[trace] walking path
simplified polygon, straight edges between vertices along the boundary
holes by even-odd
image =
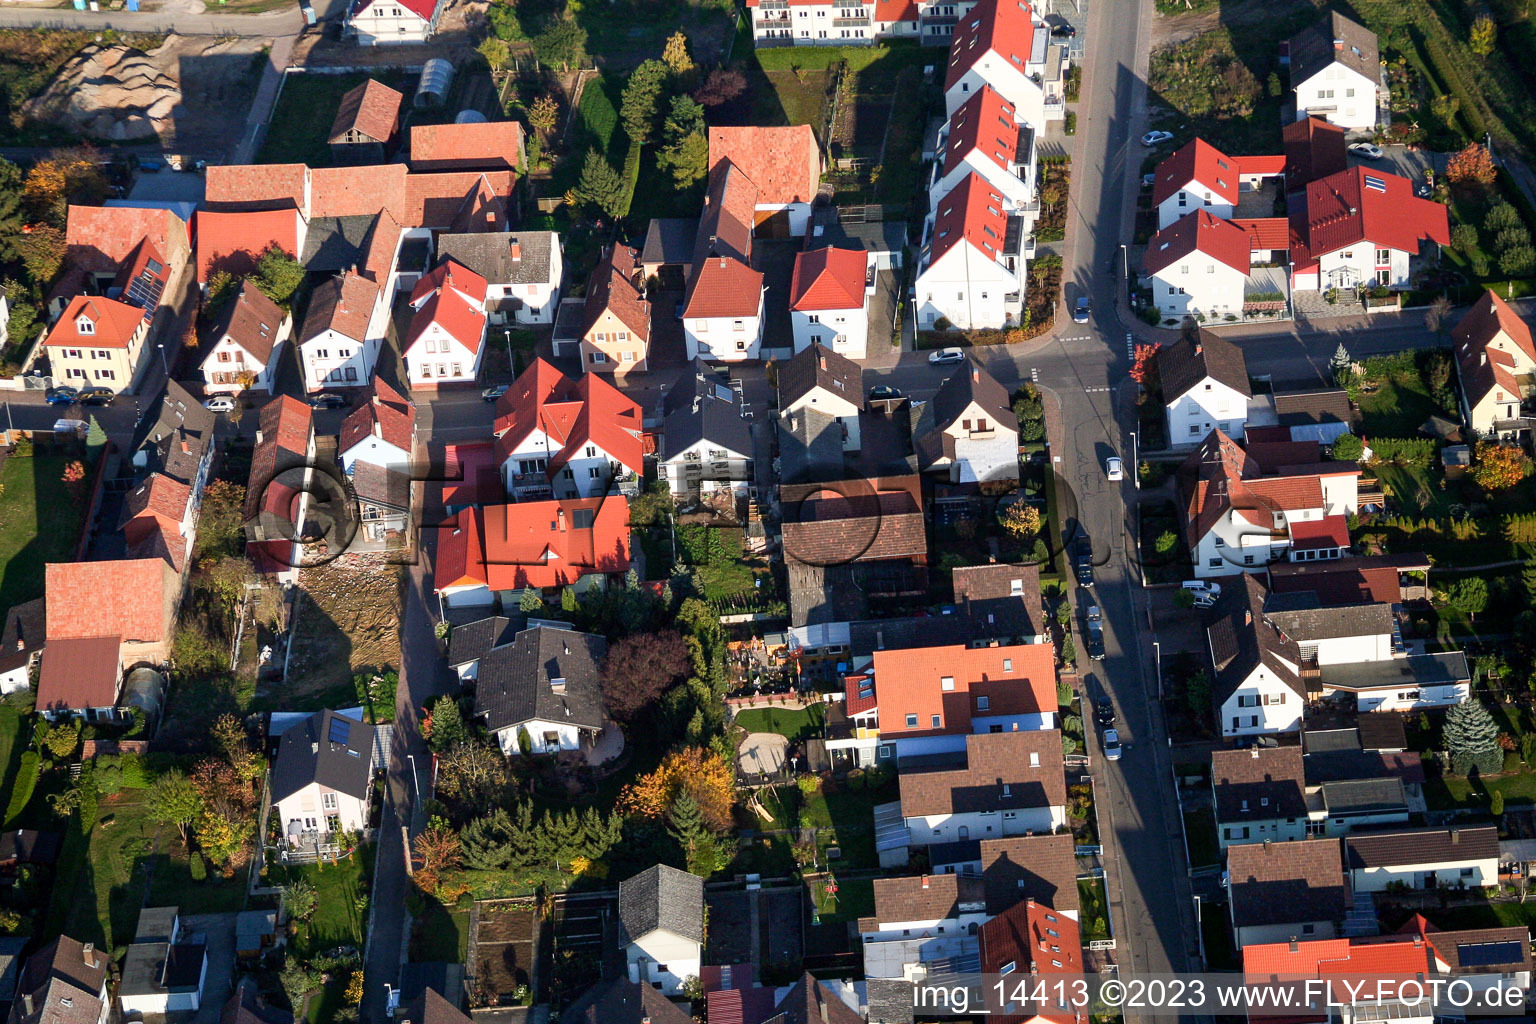
[[[121,32],[156,33],[175,33],[181,35],[272,37],[298,34],[304,26],[303,16],[296,3],[283,9],[257,14],[193,14],[177,12],[100,12],[53,9],[0,8],[0,28],[38,28],[92,31],[110,29]]]

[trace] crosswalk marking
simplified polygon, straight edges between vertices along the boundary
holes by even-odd
[[[1126,338],[1126,350],[1128,359],[1134,360],[1134,343],[1133,334],[1127,331]]]
[[[1032,367],[1030,371],[1031,382],[1038,383],[1039,379],[1039,373],[1038,368]]]
[[[1083,335],[1081,336],[1066,337],[1059,339],[1063,342],[1069,342],[1093,340],[1093,335]]]
[[[1085,393],[1099,393],[1110,392],[1112,388],[1105,386],[1103,387],[1085,387],[1084,389]]]

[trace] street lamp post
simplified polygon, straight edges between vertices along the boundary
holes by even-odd
[[[1155,656],[1155,661],[1157,685],[1157,697],[1160,702],[1163,696],[1163,686],[1161,672],[1160,642],[1154,639],[1153,643]]]
[[[421,803],[419,791],[419,777],[414,758],[414,754],[407,754],[409,762],[410,760],[413,785],[416,798],[416,808],[420,809]]]
[[[1138,490],[1140,489],[1139,470],[1138,443],[1137,431],[1131,431],[1130,435],[1132,443],[1133,455],[1132,462],[1134,486]]]
[[[503,330],[506,346],[508,358],[508,371],[510,375],[513,370],[513,358],[510,337],[511,332],[509,327],[504,327]]]
[[[162,362],[162,367],[165,374],[169,379],[168,363],[164,353],[164,343],[157,343],[156,347],[159,352]]]

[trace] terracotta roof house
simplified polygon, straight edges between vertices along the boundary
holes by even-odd
[[[1026,227],[1032,227],[1039,207],[1036,201],[1036,132],[1042,125],[1026,123],[1011,103],[989,85],[982,85],[952,113],[940,134],[936,159],[938,166],[929,188],[930,196],[936,199],[947,194],[971,173],[979,175],[1002,197],[1005,214],[1020,215]]]
[[[1416,914],[1399,929],[1399,935],[1407,937],[1418,936],[1429,945],[1440,972],[1463,977],[1492,974],[1514,975],[1516,984],[1527,984],[1532,971],[1532,958],[1528,928],[1524,926],[1442,930],[1420,914]]]
[[[986,565],[957,567],[952,570],[952,583],[957,611],[968,618],[974,637],[1006,644],[1045,643],[1043,608],[1038,566],[1026,564],[998,563]]]
[[[988,995],[989,1020],[1021,1024],[1042,1020],[1051,1024],[1085,1024],[1088,1014],[1068,1003],[1032,999],[1036,979],[1045,983],[1039,991],[1050,992],[1053,978],[1084,973],[1081,933],[1076,920],[1032,899],[1023,900],[983,924],[979,931],[981,972],[1003,979]],[[1007,975],[1031,979],[1026,985],[1009,984]]]
[[[1310,839],[1296,842],[1269,842],[1232,846],[1226,851],[1231,913],[1237,947],[1298,939],[1333,939],[1350,903],[1350,891],[1344,875],[1341,844],[1339,839]]]
[[[620,882],[618,896],[618,943],[624,950],[630,981],[655,988],[667,995],[675,995],[687,978],[699,976],[705,933],[704,879],[663,864],[658,864]]]
[[[1030,5],[1020,0],[983,0],[961,16],[954,31],[943,85],[946,115],[952,115],[973,93],[989,85],[1014,107],[1023,123],[1044,127],[1047,117],[1044,91],[1040,83],[1045,74],[1049,43],[1049,30]]]
[[[1238,207],[1241,192],[1257,188],[1264,179],[1281,175],[1284,166],[1282,157],[1266,156],[1258,157],[1230,156],[1197,137],[1162,161],[1154,171],[1152,200],[1158,214],[1158,229],[1165,229],[1191,212],[1203,210],[1222,220],[1232,220]]]
[[[242,283],[211,331],[212,344],[206,346],[201,368],[207,394],[236,393],[247,390],[270,392],[284,346],[292,332],[292,319],[288,311],[270,300],[248,280]]]
[[[478,170],[495,171],[516,171],[527,164],[522,125],[517,120],[509,121],[412,126],[410,140],[410,165],[417,172]]]
[[[319,283],[312,292],[307,312],[296,338],[306,391],[313,393],[329,388],[366,386],[373,377],[382,343],[383,323],[387,309],[380,301],[381,290],[378,285],[357,273],[348,271]]]
[[[214,165],[206,168],[204,209],[226,212],[285,209],[299,211],[306,220],[310,214],[311,171],[304,163],[288,164],[238,165]]]
[[[213,274],[221,271],[243,277],[253,272],[260,255],[273,246],[296,258],[303,251],[307,225],[303,214],[294,207],[265,210],[224,211],[209,209],[199,210],[195,220],[197,239],[197,271],[199,283],[205,285]]]
[[[1308,815],[1305,775],[1301,748],[1294,746],[1267,748],[1254,747],[1247,750],[1215,751],[1212,755],[1212,780],[1219,845],[1223,849],[1240,843],[1299,840],[1306,838]]]
[[[436,32],[446,5],[445,0],[352,0],[345,17],[344,35],[360,45],[390,45],[428,42]]]
[[[614,490],[628,496],[636,495],[643,462],[640,437],[643,418],[639,406],[616,389],[603,375],[587,373],[573,380],[541,358],[534,360],[497,402],[493,429],[507,494],[517,500],[600,497]]]
[[[708,136],[710,172],[727,160],[758,186],[753,226],[767,237],[789,238],[803,236],[812,204],[818,192],[823,164],[822,155],[814,132],[808,124],[782,126],[710,127]]]
[[[1067,833],[980,839],[976,869],[984,880],[988,913],[998,914],[1024,900],[1031,900],[1054,909],[1075,920],[1079,917],[1080,897],[1077,885],[1078,868],[1073,837]]]
[[[607,713],[601,686],[601,671],[608,643],[600,636],[545,625],[520,631],[470,661],[455,666],[461,677],[475,680],[475,713],[509,758],[528,754],[551,754],[580,763],[597,765],[622,753],[623,735]]]
[[[1519,379],[1536,371],[1536,346],[1529,325],[1502,299],[1490,290],[1474,302],[1451,332],[1457,364],[1462,416],[1467,426],[1483,437],[1518,438],[1528,432],[1532,421],[1521,412],[1526,388]]]
[[[371,78],[343,95],[329,133],[328,140],[333,159],[344,164],[360,164],[381,163],[387,158],[398,133],[400,108],[404,100],[403,94]]]
[[[1448,212],[1444,204],[1415,196],[1411,180],[1379,169],[1358,166],[1309,183],[1304,192],[1287,204],[1291,227],[1291,286],[1294,291],[1381,285],[1403,288],[1410,279],[1410,261],[1419,255],[1425,243],[1449,244]]]
[[[1282,133],[1285,164],[1285,184],[1288,193],[1299,191],[1311,182],[1345,170],[1348,166],[1346,134],[1343,129],[1317,116],[1307,115],[1284,127]]]
[[[651,330],[651,305],[646,296],[645,285],[632,250],[621,244],[612,247],[595,268],[587,286],[578,351],[583,372],[611,373],[619,377],[632,372],[647,371]]]
[[[931,223],[925,224],[924,241],[918,257],[915,306],[920,329],[1000,329],[1019,324],[1023,309],[1027,233],[1022,216],[1007,214],[1003,193],[973,171],[943,196],[935,196]]]
[[[104,387],[116,392],[129,387],[141,357],[153,314],[127,302],[103,296],[77,295],[69,304],[44,341],[54,379],[77,388]]]
[[[1012,412],[1008,392],[991,374],[969,360],[947,378],[931,401],[921,405],[913,420],[913,438],[920,470],[940,474],[948,483],[979,488],[1011,484],[1018,485],[1019,418]]]
[[[1383,77],[1376,34],[1337,11],[1331,11],[1322,18],[1291,38],[1283,51],[1289,62],[1290,78],[1298,120],[1317,115],[1346,130],[1368,132],[1377,126]]]
[[[295,539],[301,535],[304,505],[303,488],[310,475],[306,467],[315,454],[315,435],[312,408],[297,399],[284,395],[262,407],[246,493],[244,512],[247,532],[247,553],[258,573],[282,575],[291,573],[296,562],[293,550]]]
[[[1252,260],[1250,236],[1241,228],[1203,208],[1183,216],[1153,236],[1143,258],[1143,272],[1151,281],[1154,303],[1166,318],[1194,317],[1217,318],[1242,314]]]
[[[494,170],[490,171],[452,171],[413,173],[407,176],[404,187],[402,225],[458,233],[478,232],[498,233],[507,230],[517,176],[513,171]]]
[[[863,359],[866,354],[869,322],[868,305],[874,282],[874,258],[862,250],[825,247],[798,253],[795,258],[789,297],[790,318],[796,353],[814,344],[824,344],[834,352],[852,359]]]
[[[1053,728],[1014,732],[968,734],[965,739],[965,759],[962,767],[903,770],[899,776],[901,813],[908,830],[910,845],[921,846],[958,840],[1051,832],[1065,822],[1066,783],[1063,775],[1060,732]]]
[[[920,481],[917,477],[868,479],[781,486],[779,499],[784,508],[784,551],[788,559],[818,565],[832,565],[869,561],[900,560],[925,566],[927,559]]]
[[[51,564],[46,567],[47,623],[48,642],[39,673],[37,706],[55,715],[80,714],[93,720],[114,719],[121,668],[140,662],[161,663],[168,657],[172,627],[180,594],[179,578],[167,558],[153,557],[110,561]],[[104,604],[102,595],[116,595]]]
[[[683,315],[687,359],[703,358],[707,361],[737,361],[759,358],[762,329],[762,273],[752,267],[752,243],[759,188],[746,172],[725,158],[711,170],[686,285]]]
[[[471,384],[477,379],[484,355],[488,319],[486,309],[487,284],[484,278],[451,260],[446,260],[420,280],[410,294],[414,311],[404,342],[404,356],[408,378],[413,389]]]
[[[1433,1017],[1426,1006],[1421,1010],[1408,1009],[1396,998],[1379,998],[1384,994],[1371,979],[1395,979],[1417,982],[1437,975],[1434,952],[1420,936],[1393,936],[1355,939],[1346,938],[1280,942],[1251,945],[1243,949],[1244,974],[1253,983],[1279,978],[1292,984],[1319,980],[1326,984],[1315,996],[1326,996],[1330,1013],[1344,1019],[1363,1020],[1395,1018]],[[1308,1016],[1285,1018],[1305,1021]]]
[[[1425,556],[1412,553],[1393,555],[1353,556],[1325,562],[1303,563],[1277,562],[1268,567],[1269,587],[1272,593],[1311,593],[1322,606],[1379,602],[1391,605],[1419,596],[1425,585],[1423,581],[1429,567]]]
[[[528,231],[508,232],[473,231],[468,233],[440,233],[435,246],[440,257],[453,260],[487,280],[487,310],[492,324],[554,324],[560,301],[560,288],[563,275],[563,255],[560,237],[553,232]]]
[[[164,263],[176,274],[190,257],[191,249],[187,223],[169,209],[116,206],[88,206],[70,205],[67,210],[66,239],[66,262],[92,275],[98,285],[104,286],[112,280],[142,242],[147,241],[153,250],[164,257]]]
[[[753,444],[751,422],[745,418],[741,392],[730,384],[729,371],[697,360],[677,377],[676,381],[664,394],[661,411],[663,428],[658,452],[657,470],[669,483],[672,496],[682,499],[726,491],[745,498],[752,479]]]
[[[500,592],[598,585],[589,578],[620,575],[629,569],[628,500],[620,494],[594,498],[534,501],[464,509],[439,529],[434,588],[444,608],[491,607]]]
[[[625,977],[619,977],[594,985],[561,1013],[560,1024],[690,1024],[693,1020],[685,1010],[651,985],[632,981]]]
[[[7,1024],[107,1024],[111,1010],[108,988],[110,956],[92,944],[61,935],[28,958],[17,979],[15,998],[11,1005]]]
[[[1216,429],[1239,441],[1244,434],[1252,390],[1245,358],[1241,347],[1202,327],[1170,343],[1159,347],[1154,358],[1164,400],[1169,441],[1174,445],[1197,443]]]

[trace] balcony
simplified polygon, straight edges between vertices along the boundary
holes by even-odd
[[[755,21],[757,25],[766,27],[787,26],[791,20],[787,12],[765,12],[759,11]]]
[[[789,7],[788,0],[762,0],[758,5],[759,12],[780,11],[787,11]]]
[[[871,23],[867,17],[859,18],[834,18],[833,23],[833,29],[854,28],[869,28]]]

